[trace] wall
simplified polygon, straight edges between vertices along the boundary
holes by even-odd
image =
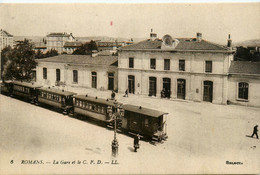
[[[91,88],[92,78],[91,72],[95,71],[96,73],[97,71],[97,89],[107,90],[108,88],[108,73],[114,73],[114,87],[115,91],[118,87],[118,85],[117,81],[118,77],[117,68],[113,66],[107,67],[94,66],[84,65],[68,65],[64,63],[42,62],[40,62],[36,68],[37,73],[36,74],[37,78],[36,81],[41,84],[45,86],[55,86],[56,78],[56,69],[60,69],[60,80],[61,82],[65,82],[67,86],[78,87],[82,87]],[[78,72],[78,83],[74,83],[73,80],[73,70],[77,70]],[[43,67],[47,67],[47,80],[43,79]]]
[[[248,106],[253,106],[260,107],[260,76],[250,76],[234,75],[229,77],[228,86],[228,100],[229,100],[231,104],[236,104]],[[248,100],[242,100],[238,99],[238,83],[240,82],[245,82],[249,84],[248,95]]]
[[[157,77],[157,92],[156,96],[160,96],[160,93],[163,88],[163,78],[171,78],[171,98],[177,98],[177,79],[186,79],[186,93],[185,100],[203,101],[203,82],[207,80],[213,82],[213,103],[226,104],[227,100],[227,76],[230,63],[230,59],[233,57],[224,53],[209,53],[187,52],[164,52],[156,51],[158,52],[144,51],[143,52],[137,51],[120,51],[119,54],[119,64],[118,68],[119,74],[119,92],[124,92],[128,87],[128,75],[135,75],[135,93],[137,94],[148,95],[149,91],[149,77]],[[212,73],[205,73],[205,60],[212,60]],[[156,69],[150,69],[150,58],[156,58]],[[170,59],[170,70],[164,70],[164,59]],[[185,60],[185,71],[179,71],[179,60]],[[129,57],[134,57],[134,68],[129,68]]]

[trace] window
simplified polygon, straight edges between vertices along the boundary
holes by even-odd
[[[179,60],[179,71],[185,71],[185,60]]]
[[[47,79],[47,68],[43,68],[43,79]]]
[[[129,68],[134,68],[134,58],[129,58]]]
[[[152,58],[151,60],[150,58],[150,69],[156,69],[156,59]]]
[[[96,72],[92,72],[92,88],[97,88],[97,73]]]
[[[164,59],[164,70],[170,70],[170,59]]]
[[[60,69],[56,69],[56,81],[59,82],[60,80]]]
[[[239,88],[238,97],[239,99],[243,99],[248,100],[248,87],[249,87],[248,83],[242,82],[241,82],[238,84]]]
[[[212,61],[206,61],[205,64],[205,72],[212,72]]]
[[[74,83],[78,83],[78,71],[77,70],[73,70],[73,81]]]

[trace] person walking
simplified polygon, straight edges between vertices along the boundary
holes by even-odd
[[[258,133],[258,128],[257,130],[258,126],[257,124],[254,128],[253,133],[251,136],[252,138],[255,134],[256,136],[256,138],[259,139],[258,136],[257,131]]]
[[[126,89],[125,94],[123,97],[128,97],[128,89]]]
[[[136,136],[135,134],[134,141],[134,151],[137,152],[138,147],[139,149],[139,144],[140,136],[138,133]]]
[[[114,100],[115,98],[115,92],[113,90],[111,94],[111,99]]]

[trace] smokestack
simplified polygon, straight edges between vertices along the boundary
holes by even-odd
[[[202,33],[197,33],[197,36],[196,41],[199,42],[202,40]]]
[[[227,43],[227,47],[229,47],[229,49],[232,45],[231,35],[229,33]]]
[[[153,29],[151,29],[150,38],[151,41],[153,41],[157,38],[157,34],[155,33],[153,33]]]

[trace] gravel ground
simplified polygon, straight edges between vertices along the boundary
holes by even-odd
[[[260,174],[260,143],[258,139],[253,139],[245,136],[252,134],[254,125],[260,124],[260,108],[229,105],[217,105],[209,103],[199,103],[184,101],[169,100],[163,99],[132,95],[127,98],[120,94],[116,94],[116,98],[121,102],[131,104],[140,105],[169,113],[167,120],[167,133],[169,137],[167,141],[161,144],[155,146],[147,142],[141,141],[141,146],[137,153],[133,152],[133,138],[127,136],[122,134],[118,134],[119,146],[119,154],[117,158],[111,157],[111,144],[113,137],[113,131],[96,125],[90,122],[84,122],[41,107],[35,106],[16,99],[0,95],[0,173],[3,174],[59,174],[63,173],[70,174],[87,174],[91,173],[114,174],[132,174],[143,173],[150,174],[173,173],[248,173]],[[105,98],[109,98],[111,92],[107,91],[97,91],[90,89],[77,89],[78,94],[94,94],[99,97]],[[34,160],[45,164],[29,164],[29,159],[33,163]],[[239,165],[226,164],[226,161],[233,162],[239,162]],[[116,161],[118,164],[111,163]]]

